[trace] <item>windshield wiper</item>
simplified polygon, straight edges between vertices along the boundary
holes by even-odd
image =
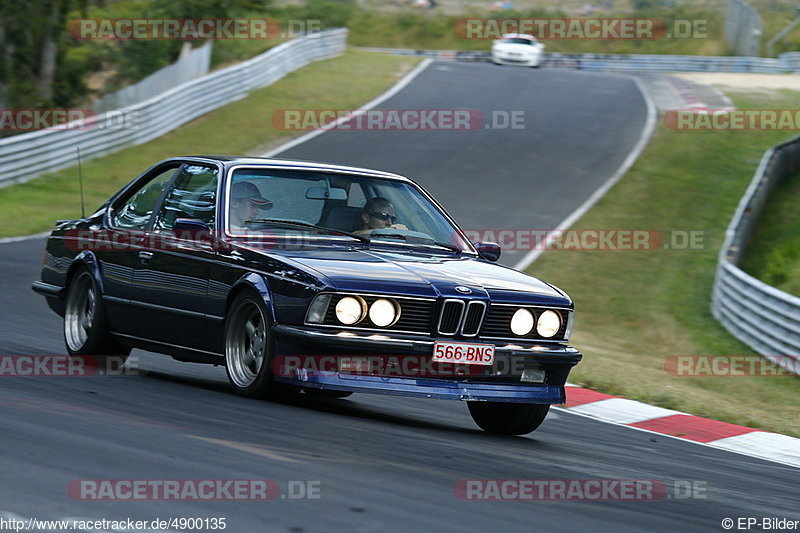
[[[411,244],[417,244],[425,246],[429,246],[433,245],[447,249],[459,255],[464,251],[460,248],[450,244],[432,240],[430,239],[423,239],[409,235],[398,233],[381,233],[373,235],[374,238],[387,237],[393,238],[398,237]]]
[[[463,251],[464,250],[454,245],[452,245],[448,243],[443,243],[438,241],[434,241],[433,245],[434,244],[440,247],[448,249],[454,252],[458,255],[460,255]]]
[[[252,219],[245,221],[245,225],[249,226],[253,224],[270,224],[288,227],[305,228],[311,229],[330,234],[348,236],[358,240],[366,244],[369,244],[371,239],[366,235],[362,235],[332,228],[329,228],[301,221],[276,219]]]

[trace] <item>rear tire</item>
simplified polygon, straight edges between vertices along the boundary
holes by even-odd
[[[101,294],[97,287],[95,279],[87,269],[81,268],[74,275],[68,287],[65,310],[63,329],[65,342],[68,353],[72,356],[92,356],[100,367],[108,370],[108,364],[112,362],[120,367],[124,364],[132,348],[123,345],[112,338],[108,330],[107,320]]]
[[[253,291],[248,290],[239,294],[234,300],[227,313],[224,342],[226,369],[229,380],[236,393],[248,397],[275,400],[284,399],[297,389],[293,387],[276,381],[271,365],[275,351],[275,341],[272,333],[268,310],[261,296]]]
[[[530,433],[539,427],[544,420],[550,408],[549,404],[529,404],[494,402],[484,402],[470,401],[468,405],[469,411],[476,424],[486,432],[507,435],[524,435]]]

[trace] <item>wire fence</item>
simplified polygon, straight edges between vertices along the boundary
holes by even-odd
[[[761,17],[756,10],[741,0],[729,0],[726,17],[725,38],[727,43],[736,54],[742,56],[758,56],[760,52],[763,22]]]
[[[96,112],[102,112],[127,107],[154,97],[177,86],[207,74],[210,69],[213,41],[208,41],[205,45],[194,49],[183,51],[177,61],[157,71],[138,82],[113,93],[105,95],[92,105],[92,109]]]

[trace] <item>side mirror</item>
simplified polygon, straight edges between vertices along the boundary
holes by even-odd
[[[475,243],[476,248],[480,257],[492,262],[495,262],[499,260],[501,253],[501,248],[498,244],[489,242],[483,243],[477,242],[479,243]]]

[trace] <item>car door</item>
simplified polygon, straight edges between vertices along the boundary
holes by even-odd
[[[150,170],[113,201],[109,209],[105,228],[91,228],[95,236],[93,252],[99,263],[103,279],[103,300],[111,330],[117,333],[134,334],[135,330],[130,301],[133,295],[132,286],[133,274],[137,265],[141,242],[164,191],[180,166],[180,162],[168,162]]]
[[[200,220],[213,229],[216,215],[215,209],[219,174],[217,166],[188,162],[180,168],[155,214],[143,248],[139,254],[133,278],[134,295],[130,304],[135,310],[135,325],[139,336],[153,341],[202,350],[207,349],[208,331],[206,324],[206,301],[209,269],[215,254],[209,234],[204,235],[193,232],[175,231],[175,221],[184,218]]]

